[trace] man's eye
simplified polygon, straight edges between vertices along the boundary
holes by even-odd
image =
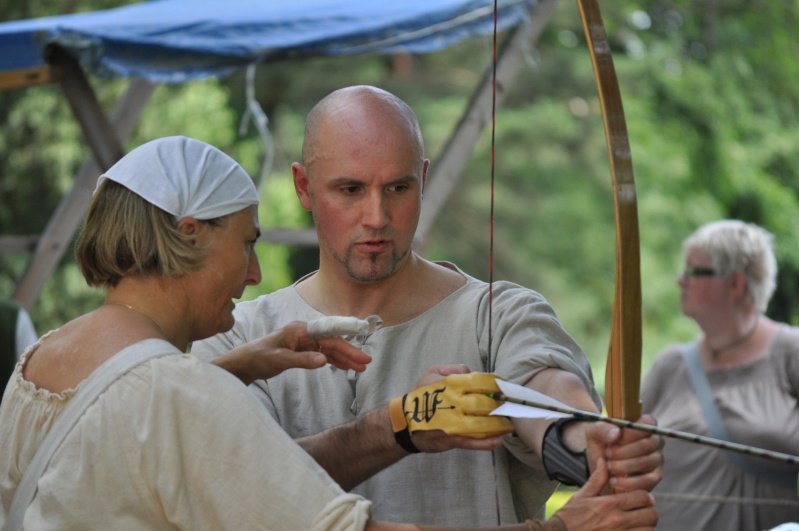
[[[357,193],[359,189],[359,187],[355,186],[346,186],[341,188],[341,191],[346,194],[350,194],[349,195]]]
[[[409,189],[408,185],[404,183],[400,184],[396,184],[389,187],[389,190],[393,192],[403,192]]]

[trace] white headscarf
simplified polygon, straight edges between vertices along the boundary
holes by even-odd
[[[154,140],[140,146],[128,153],[98,179],[97,189],[106,178],[117,182],[158,207],[180,219],[190,217],[201,220],[212,219],[237,212],[251,205],[258,205],[259,198],[252,180],[243,168],[231,158],[216,148],[203,142],[183,136],[172,136]]]

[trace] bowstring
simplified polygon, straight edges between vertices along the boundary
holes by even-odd
[[[497,73],[497,52],[498,0],[494,0],[493,5],[492,79],[492,94],[490,161],[490,204],[489,227],[489,287],[488,292],[489,296],[488,313],[488,350],[489,370],[493,371],[491,364],[491,359],[493,336],[493,326],[492,322],[493,312],[493,274],[494,242],[494,214],[495,192],[495,147],[496,125],[496,95]],[[497,470],[495,450],[491,450],[492,465],[495,481],[495,495],[497,526],[501,526],[501,520]]]
[[[489,226],[489,279],[488,330],[488,348],[489,370],[494,370],[490,363],[493,337],[492,316],[493,318],[493,286],[494,254],[494,214],[495,192],[495,147],[496,125],[496,95],[497,73],[497,34],[498,0],[494,0],[493,39],[492,62],[492,100],[491,123],[490,162],[490,203]]]

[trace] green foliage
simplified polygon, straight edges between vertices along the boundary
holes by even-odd
[[[308,226],[308,219],[296,198],[291,173],[286,171],[272,174],[262,190],[262,202],[260,210],[260,220],[263,228],[304,228]],[[257,252],[262,269],[263,279],[260,285],[248,287],[243,297],[246,301],[262,294],[269,293],[286,286],[293,282],[296,276],[290,266],[289,262],[292,250],[288,245],[267,244],[256,247]],[[318,254],[318,250],[313,249],[313,255]]]

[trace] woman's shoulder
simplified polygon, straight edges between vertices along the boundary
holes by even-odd
[[[241,385],[240,381],[227,371],[213,364],[200,359],[190,353],[183,353],[176,351],[154,359],[140,366],[141,370],[164,379],[166,384],[187,385],[192,388],[201,387],[206,384],[211,383],[227,385],[231,383],[237,383]]]
[[[642,378],[641,395],[645,413],[657,412],[660,405],[670,400],[678,388],[673,385],[676,375],[686,370],[683,353],[688,344],[672,344],[665,348],[657,354]]]
[[[783,323],[778,323],[779,328],[778,329],[775,336],[775,346],[783,346],[790,350],[799,350],[799,327],[793,326]]]
[[[667,346],[656,355],[655,359],[665,363],[676,363],[677,360],[682,360],[684,352],[693,346],[694,344],[693,340],[685,343],[675,343]]]
[[[799,327],[795,327],[787,324],[781,324],[775,335],[770,351],[770,357],[777,363],[781,365],[785,364],[794,371],[799,372]]]
[[[672,374],[677,370],[685,366],[684,357],[684,352],[690,347],[691,343],[676,343],[666,347],[655,356],[647,372],[654,374]]]
[[[137,402],[146,411],[152,402],[155,407],[166,408],[176,411],[196,411],[225,410],[229,412],[242,407],[252,395],[242,383],[235,376],[213,364],[199,359],[194,355],[177,351],[148,360],[134,367],[109,388],[107,393],[114,403],[125,407]]]

